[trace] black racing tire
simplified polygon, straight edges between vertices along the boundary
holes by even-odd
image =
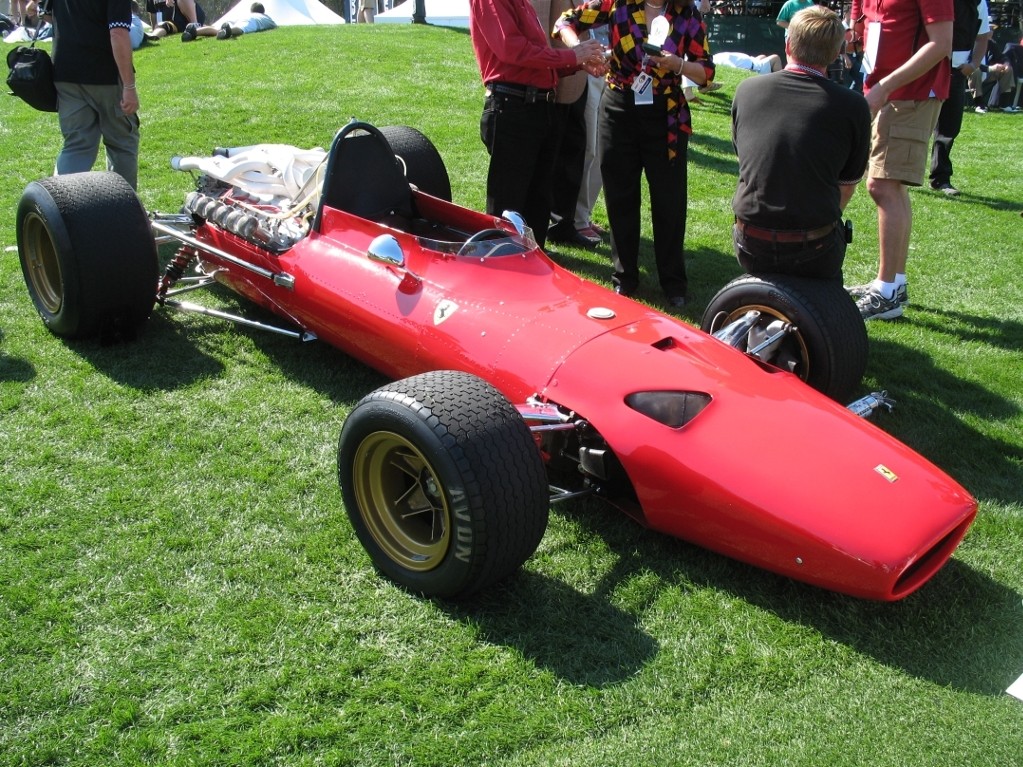
[[[155,303],[159,269],[156,245],[147,215],[135,191],[120,175],[110,172],[90,172],[49,177],[29,183],[20,199],[16,220],[17,242],[23,275],[33,302],[44,324],[56,335],[70,340],[97,336],[132,338],[150,315]]]
[[[797,375],[809,385],[835,400],[843,401],[859,387],[866,368],[868,353],[868,341],[865,325],[854,302],[839,282],[780,275],[744,275],[728,283],[712,298],[703,315],[701,325],[704,332],[713,333],[751,310],[761,311],[760,329],[777,319],[792,323],[798,329],[785,338],[772,363]]]
[[[534,553],[547,528],[549,509],[549,490],[543,461],[529,430],[519,413],[494,387],[476,376],[456,371],[434,371],[398,381],[372,392],[359,402],[345,421],[339,440],[338,475],[345,508],[359,540],[380,572],[406,589],[430,597],[459,600],[510,576]]]
[[[432,142],[422,132],[407,126],[386,126],[379,129],[385,137],[395,154],[405,165],[407,179],[421,191],[449,202],[452,200],[450,180],[442,157]]]

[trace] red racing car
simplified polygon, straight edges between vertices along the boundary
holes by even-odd
[[[701,330],[582,279],[555,264],[538,248],[518,215],[488,216],[453,204],[447,170],[433,145],[415,129],[351,123],[338,132],[328,152],[273,145],[218,150],[209,158],[175,158],[174,164],[197,178],[180,214],[147,214],[133,191],[114,173],[89,173],[43,179],[27,186],[17,213],[18,248],[28,289],[42,320],[58,337],[133,336],[157,305],[221,316],[305,340],[322,339],[397,381],[366,396],[348,416],[339,439],[338,474],[349,519],[377,568],[417,593],[456,599],[514,573],[534,551],[545,531],[551,502],[597,494],[647,526],[763,568],[831,590],[876,600],[899,600],[923,585],[950,557],[976,516],[976,500],[940,469],[861,417],[886,400],[875,393],[846,407],[835,401],[858,387],[866,356],[866,335],[850,298],[839,287],[787,278],[739,278],[712,300]],[[281,318],[273,327],[183,300],[182,293],[221,283]],[[170,240],[178,249],[161,270],[157,245]]]

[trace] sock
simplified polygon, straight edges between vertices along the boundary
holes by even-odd
[[[897,273],[895,276],[894,284],[896,288],[901,287],[907,284],[907,277],[905,273]]]
[[[879,279],[875,279],[872,284],[872,290],[887,299],[893,299],[898,285],[894,282],[885,282]]]

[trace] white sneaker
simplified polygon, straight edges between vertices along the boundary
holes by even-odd
[[[897,294],[890,299],[886,298],[872,289],[857,301],[857,306],[864,321],[879,319],[886,320],[895,319],[903,315],[903,307],[900,303]]]
[[[859,285],[849,286],[845,287],[846,292],[856,301],[862,298],[873,290],[873,282]],[[896,288],[895,299],[899,306],[903,308],[909,305],[908,282],[901,285]]]

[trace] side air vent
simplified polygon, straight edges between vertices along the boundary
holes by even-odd
[[[630,394],[625,398],[625,402],[629,407],[646,416],[671,428],[680,428],[694,419],[711,401],[710,395],[702,392],[674,391],[649,391]]]

